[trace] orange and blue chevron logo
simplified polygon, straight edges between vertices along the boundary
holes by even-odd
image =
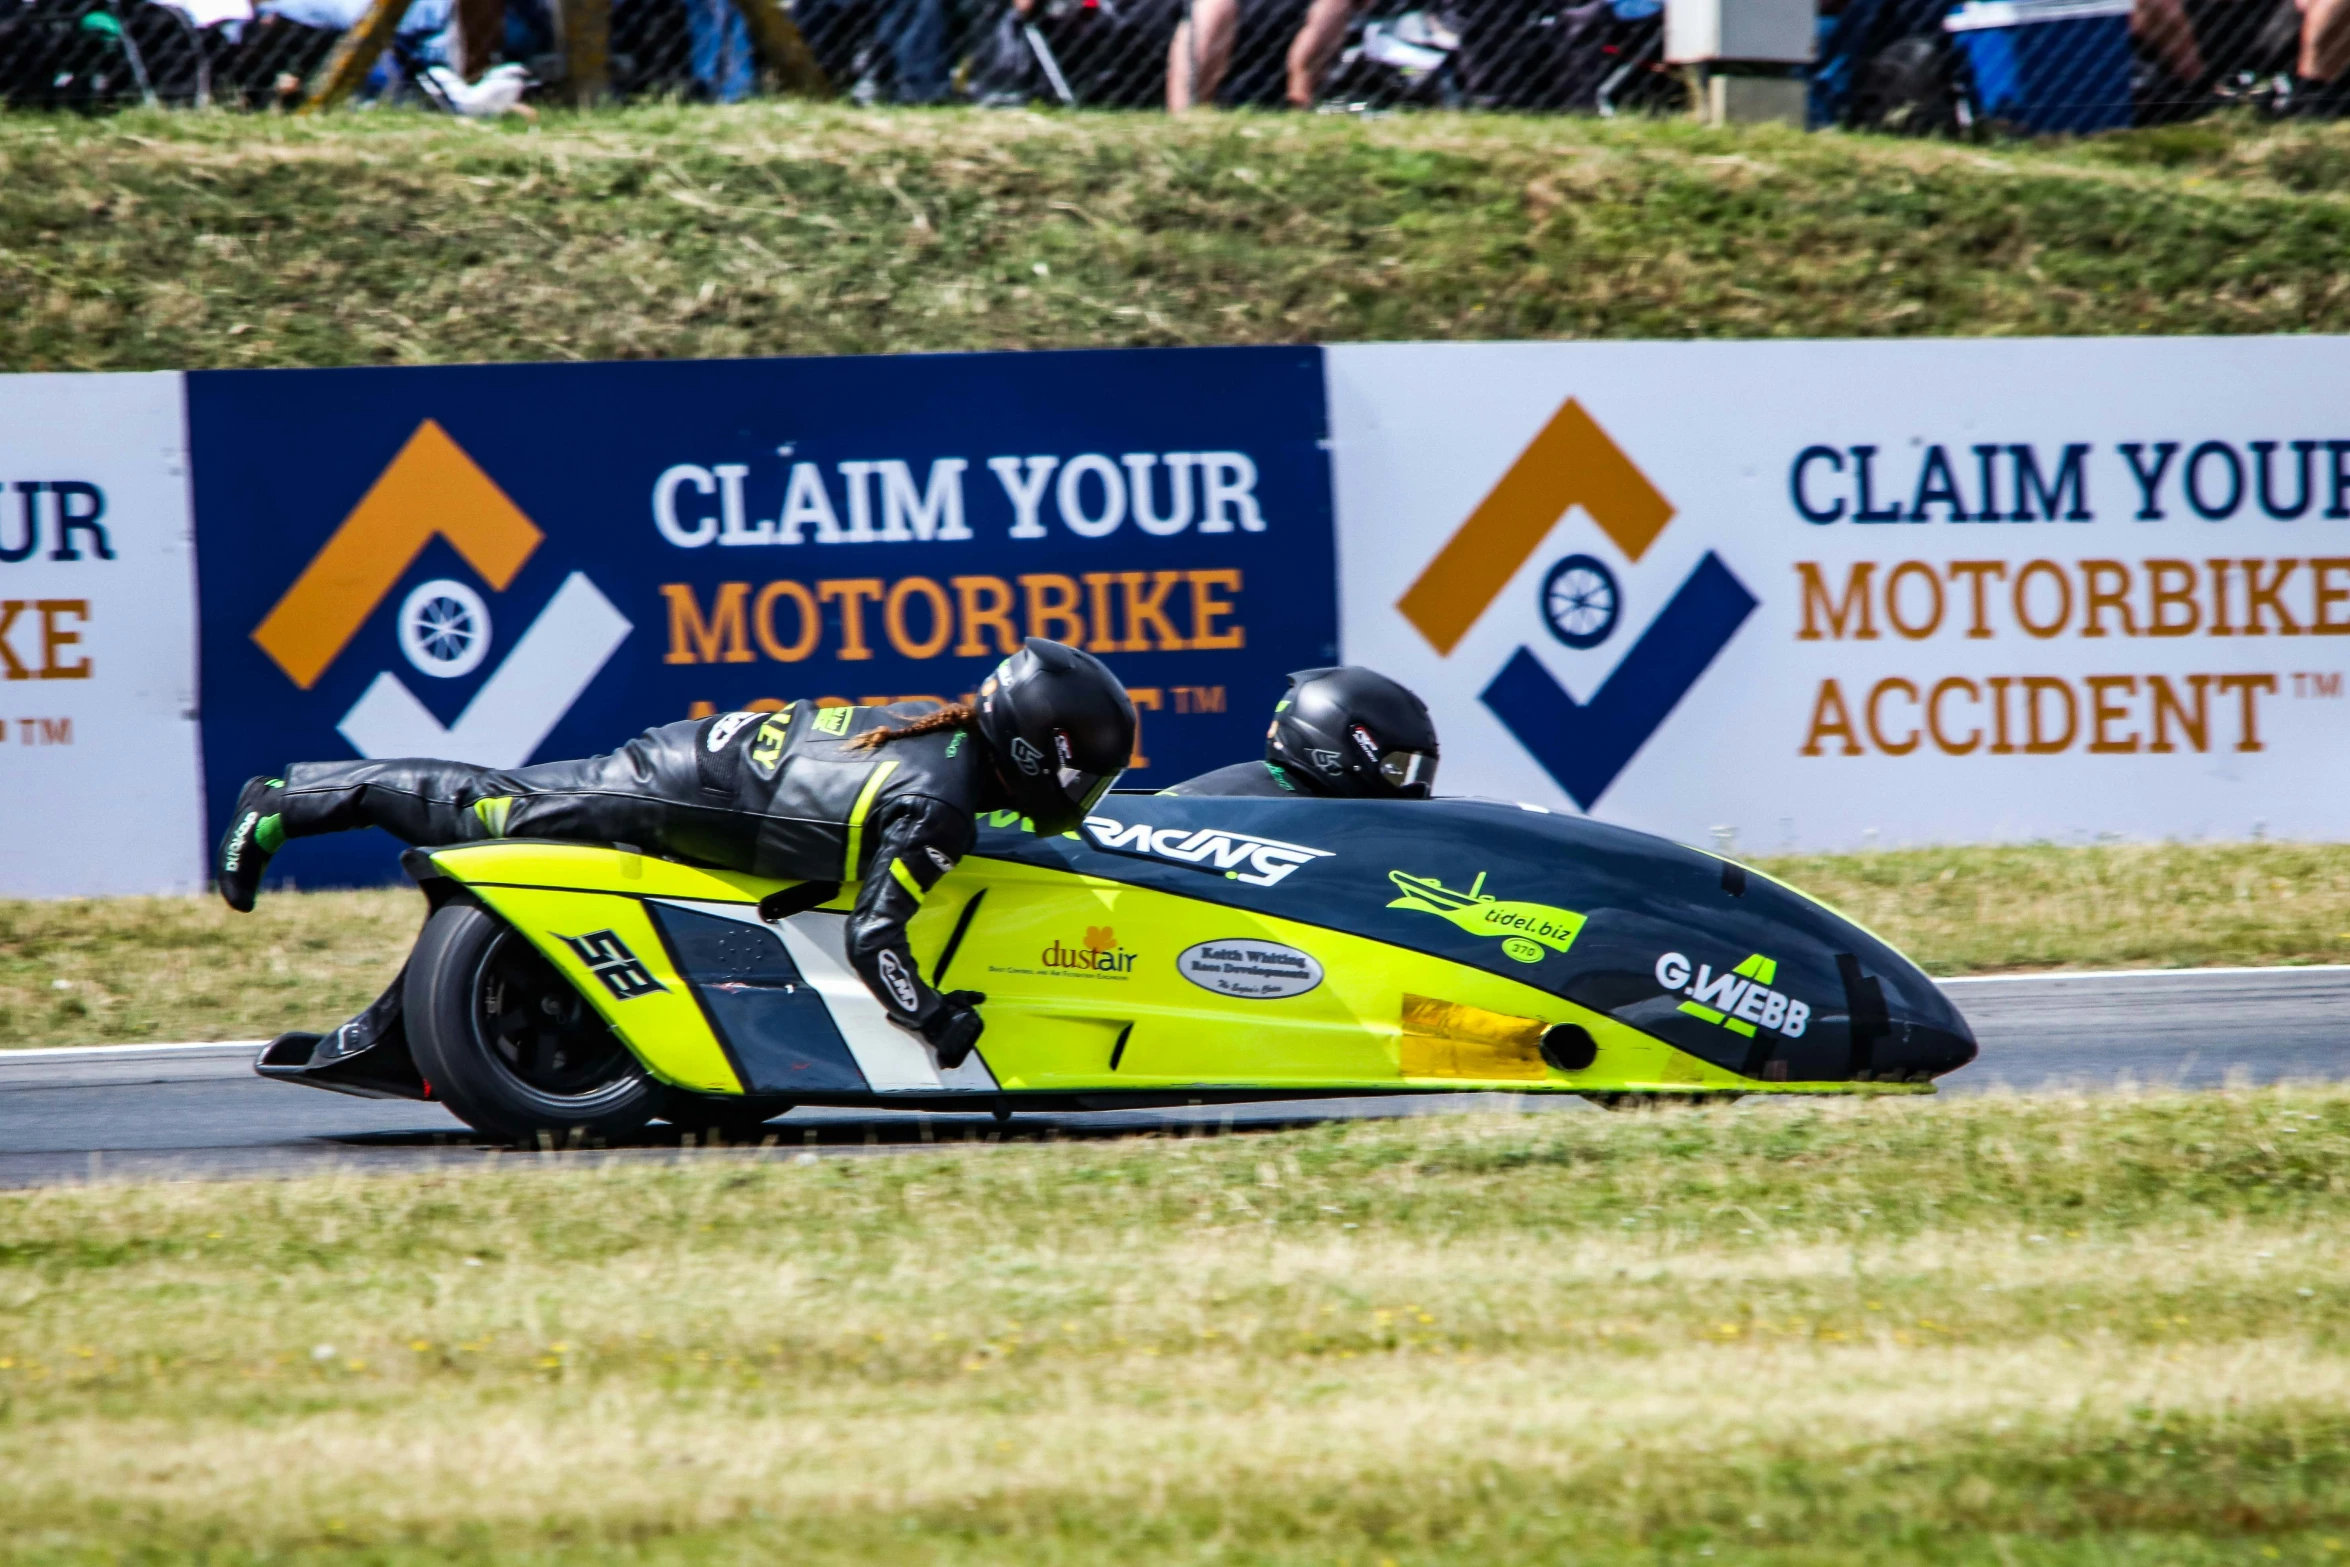
[[[252,639],[298,689],[310,691],[439,538],[496,594],[511,587],[546,535],[435,420],[425,419],[252,633]],[[382,670],[335,727],[363,757],[430,755],[498,767],[521,766],[584,691],[633,627],[584,574],[574,570],[474,691],[452,724],[440,721],[395,672]],[[398,609],[399,645],[415,672],[429,679],[461,679],[484,668],[493,635],[490,605],[470,583],[445,577],[417,583]]]
[[[445,538],[494,589],[504,590],[542,541],[543,533],[432,419],[419,428],[255,631],[252,638],[302,690],[310,690],[434,537]]]
[[[1397,608],[1441,656],[1449,656],[1572,508],[1579,505],[1629,561],[1637,563],[1675,516],[1675,508],[1575,399],[1568,398],[1398,601]],[[1528,647],[1520,646],[1481,692],[1481,701],[1581,808],[1590,810],[1718,656],[1760,602],[1710,549],[1587,702],[1577,702]],[[1618,604],[1613,574],[1597,559],[1576,554],[1556,564],[1544,582],[1545,615],[1556,638],[1573,649],[1593,647],[1613,630]]]

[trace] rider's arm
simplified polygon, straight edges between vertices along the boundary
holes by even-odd
[[[943,1000],[921,975],[908,945],[906,927],[933,886],[949,871],[970,844],[973,828],[969,814],[934,798],[914,794],[888,803],[877,818],[872,856],[846,927],[847,957],[896,1023],[921,1031],[935,1022]]]

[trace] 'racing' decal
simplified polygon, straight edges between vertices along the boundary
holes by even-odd
[[[1095,848],[1111,853],[1164,861],[1221,876],[1252,886],[1271,887],[1316,859],[1333,857],[1334,851],[1302,846],[1238,831],[1181,827],[1156,828],[1148,823],[1124,824],[1104,816],[1090,816],[1083,822],[1085,837]]]

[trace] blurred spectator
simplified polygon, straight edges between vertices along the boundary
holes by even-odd
[[[250,0],[157,0],[162,4],[185,15],[192,25],[199,29],[225,25],[239,26],[253,19],[253,9]]]
[[[1627,104],[1638,107],[1684,106],[1688,90],[1676,73],[1661,69],[1663,7],[1658,0],[1456,0],[1450,11],[1458,26],[1457,71],[1468,102],[1483,107],[1580,112],[1609,112]]]
[[[1184,7],[1184,0],[1015,0],[978,28],[967,61],[958,71],[958,88],[974,102],[998,106],[1030,102],[1081,103],[1089,107],[1148,108],[1164,103],[1166,44]]]
[[[552,53],[555,47],[553,10],[549,0],[506,0],[504,7],[504,23],[503,56],[505,60],[528,65],[535,60]]]
[[[1242,25],[1241,0],[1193,0],[1188,17],[1178,25],[1169,48],[1165,104],[1171,112],[1184,112],[1199,105],[1215,103],[1232,65]],[[1351,20],[1368,0],[1308,0],[1286,56],[1284,101],[1293,108],[1311,108],[1326,72],[1343,45]],[[1250,0],[1251,5],[1279,5],[1281,0]]]
[[[1813,125],[1889,131],[1906,134],[1947,134],[1958,130],[1958,62],[1942,22],[1952,0],[1824,0],[1819,8],[1818,43],[1810,86],[1810,120]]]
[[[748,27],[732,0],[687,0],[686,12],[689,32],[691,69],[696,82],[717,102],[734,103],[747,96],[753,87],[754,57]]]
[[[949,86],[946,0],[799,0],[792,13],[831,79],[858,100],[918,104],[937,103],[946,97]],[[871,30],[870,47],[858,47],[853,41],[868,22]]]
[[[2303,22],[2296,66],[2298,76],[2312,94],[2338,109],[2346,66],[2350,68],[2350,0],[2302,0]]]
[[[367,0],[272,0],[259,8],[265,13],[278,15],[297,25],[341,32],[355,24],[367,10]]]
[[[452,65],[454,49],[453,0],[410,0],[397,25],[391,47],[376,61],[360,91],[362,97],[397,96],[409,78],[402,61],[419,70],[428,65]],[[276,16],[303,27],[340,33],[355,25],[367,11],[369,0],[263,0],[257,9],[265,16]]]
[[[2342,31],[2340,0],[2136,0],[2130,19],[2131,36],[2140,53],[2163,73],[2141,97],[2141,116],[2170,117],[2194,113],[2220,98],[2235,98],[2271,78],[2294,75],[2295,91],[2274,103],[2277,108],[2308,108],[2328,96],[2324,85],[2340,74],[2349,39],[2336,46],[2326,34]]]

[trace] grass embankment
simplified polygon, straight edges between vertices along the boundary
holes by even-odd
[[[1857,918],[1938,975],[2056,967],[2155,967],[2350,961],[2350,845],[2249,845],[1973,848],[1759,859],[1755,864]],[[335,893],[265,893],[253,916],[237,916],[212,898],[0,902],[0,1048],[116,1042],[264,1038],[290,1028],[324,1028],[363,1007],[395,975],[422,916],[421,899],[405,888]]]
[[[2083,1563],[2338,1562],[2350,1544],[2350,1094],[2302,1089],[2181,1096],[1788,1105],[1633,1115],[1454,1118],[1173,1142],[985,1146],[877,1160],[605,1162],[597,1155],[357,1179],[45,1188],[0,1200],[0,1560],[702,1561],[1108,1563],[1881,1562]]]
[[[1837,135],[1541,118],[1099,115],[761,106],[641,109],[491,128],[388,111],[299,122],[223,114],[0,117],[0,369],[119,369],[1419,338],[2337,331],[2350,327],[2350,128],[2198,125],[2063,143],[1970,147]]]

